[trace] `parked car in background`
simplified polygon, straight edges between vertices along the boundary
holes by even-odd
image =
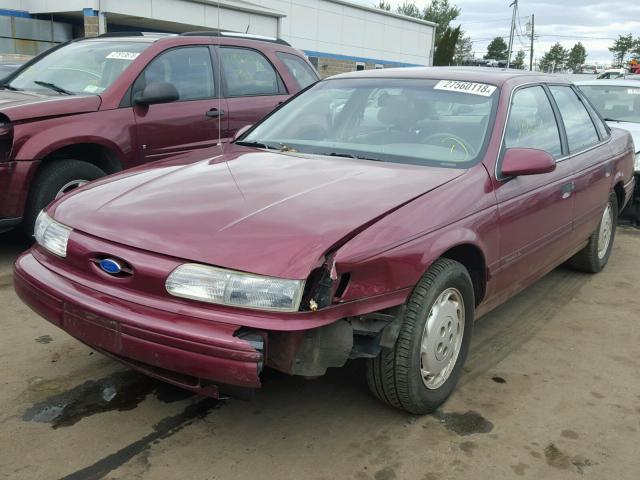
[[[197,392],[215,396],[221,383],[257,389],[264,366],[292,374],[314,377],[357,357],[368,360],[367,380],[374,395],[391,405],[419,415],[434,410],[449,396],[462,372],[475,320],[568,259],[581,270],[598,273],[606,264],[612,251],[618,210],[625,206],[634,187],[632,138],[625,130],[609,129],[575,87],[552,76],[484,68],[405,68],[353,72],[321,81],[271,113],[227,147],[224,155],[187,165],[180,159],[167,160],[95,182],[57,200],[39,215],[36,227],[37,245],[20,257],[15,266],[15,288],[20,297],[39,314],[87,344],[133,368]]]
[[[607,81],[599,80],[578,82],[576,83],[588,98],[608,124],[609,126],[626,130],[631,133],[635,146],[635,166],[636,186],[640,181],[640,83],[636,80],[618,79]],[[637,185],[634,197],[636,222],[640,223],[640,189]]]
[[[595,78],[598,79],[614,79],[624,77],[628,72],[629,71],[623,68],[618,68],[620,69],[608,69],[601,73]]]
[[[52,200],[89,181],[140,164],[187,152],[200,159],[207,155],[207,150],[231,138],[238,128],[257,121],[290,96],[320,78],[303,54],[281,40],[214,32],[194,32],[178,36],[166,34],[108,34],[97,38],[76,40],[49,50],[9,76],[0,87],[0,231],[22,224],[23,229],[30,234],[39,211]]]

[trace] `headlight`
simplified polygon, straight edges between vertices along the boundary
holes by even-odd
[[[250,274],[198,264],[184,264],[175,269],[166,280],[166,288],[169,293],[175,296],[219,304],[275,311],[292,312],[298,310],[304,287],[304,280],[290,280]]]
[[[72,229],[54,220],[42,210],[36,220],[34,234],[37,243],[52,253],[61,257],[66,257],[68,240],[71,233]]]

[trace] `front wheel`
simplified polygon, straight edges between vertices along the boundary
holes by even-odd
[[[385,349],[375,358],[368,361],[367,378],[370,389],[377,398],[393,406],[415,414],[430,413],[443,403],[453,391],[460,376],[468,351],[473,327],[474,311],[474,291],[469,273],[463,265],[453,260],[441,258],[432,265],[417,285],[407,302],[403,321],[398,338],[393,349]]]
[[[590,273],[597,273],[601,271],[608,262],[613,246],[617,224],[618,214],[618,203],[616,193],[611,193],[603,212],[598,227],[589,238],[587,245],[573,257],[569,260],[569,265],[578,270]]]
[[[55,199],[93,180],[103,177],[107,174],[95,165],[83,161],[70,159],[52,161],[43,165],[40,169],[31,186],[22,226],[24,232],[28,237],[32,237],[36,218],[40,211]]]

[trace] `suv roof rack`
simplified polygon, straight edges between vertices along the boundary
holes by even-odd
[[[128,37],[162,37],[176,35],[176,34],[160,32],[146,32],[135,31],[131,32],[108,32],[97,36],[92,38]]]
[[[181,33],[180,36],[210,36],[221,37],[236,38],[269,42],[288,46],[292,46],[286,41],[279,38],[237,32],[213,30],[208,30],[204,31],[193,31]]]

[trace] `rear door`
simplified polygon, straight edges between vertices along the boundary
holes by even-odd
[[[614,167],[608,145],[602,143],[608,138],[608,131],[597,116],[591,114],[582,99],[572,87],[565,85],[550,85],[549,89],[560,112],[568,143],[569,155],[566,162],[571,164],[575,172],[575,191],[574,228],[573,237],[576,244],[586,240],[597,227],[607,202],[611,184],[611,176]],[[596,119],[600,124],[593,123]]]
[[[555,171],[547,174],[501,178],[499,162],[497,168],[497,175],[500,180],[496,193],[500,218],[500,275],[495,281],[507,297],[559,262],[566,250],[572,227],[574,195],[571,179],[572,169],[568,163],[559,161]],[[545,150],[557,159],[562,157],[566,149],[553,107],[543,86],[535,85],[520,88],[514,92],[505,134],[502,152],[509,148],[533,148]]]
[[[145,162],[157,160],[180,153],[189,152],[202,152],[203,159],[219,141],[219,131],[227,129],[227,121],[225,116],[226,104],[219,96],[219,86],[215,79],[211,51],[206,44],[173,48],[160,54],[150,62],[135,82],[131,92],[133,97],[148,85],[154,82],[166,82],[174,85],[179,94],[179,100],[171,103],[147,105],[133,105],[140,156]]]
[[[228,111],[227,117],[228,121],[227,129],[222,134],[223,141],[229,139],[237,130],[246,125],[254,124],[270,112],[280,103],[288,98],[288,93],[282,80],[276,69],[268,59],[260,52],[250,48],[240,47],[220,46],[218,52],[222,74],[222,80]]]

